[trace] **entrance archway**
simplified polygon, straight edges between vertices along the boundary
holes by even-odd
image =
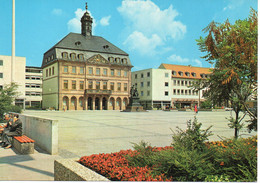
[[[63,110],[69,110],[69,98],[66,96],[64,96],[63,99]]]
[[[102,103],[102,108],[103,110],[107,110],[107,99],[104,97],[103,96]]]
[[[80,97],[79,100],[79,107],[82,109],[84,109],[84,97]]]
[[[120,110],[121,110],[122,105],[121,104],[121,98],[117,98],[116,103],[116,108]]]
[[[93,101],[91,97],[88,97],[88,110],[93,110],[93,103],[92,105]]]
[[[110,105],[112,110],[115,110],[115,100],[112,96],[112,98],[110,98]]]
[[[74,95],[71,99],[71,109],[73,110],[77,110],[77,99]]]
[[[95,99],[95,110],[100,110],[100,100],[97,96]]]

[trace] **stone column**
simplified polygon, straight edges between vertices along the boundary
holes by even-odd
[[[103,108],[102,103],[103,103],[102,98],[104,97],[101,97],[100,100],[100,110],[104,110],[101,108]]]
[[[94,111],[95,109],[95,98],[97,97],[93,97],[92,100],[92,107]]]

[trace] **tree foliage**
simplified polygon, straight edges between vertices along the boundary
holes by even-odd
[[[258,23],[257,13],[255,10],[251,9],[249,17],[244,20],[237,20],[233,25],[227,20],[223,23],[211,22],[203,31],[208,34],[205,38],[201,37],[197,41],[200,51],[207,53],[203,58],[210,63],[214,63],[215,65],[214,70],[213,68],[211,78],[204,82],[204,86],[211,89],[205,94],[215,102],[222,102],[225,100],[229,100],[233,103],[238,106],[242,105],[243,109],[245,109],[251,118],[251,124],[256,124],[257,119],[257,115],[251,111],[249,109],[246,102],[251,97],[257,97],[257,40],[258,32],[257,21]]]
[[[2,89],[0,89],[0,116],[4,116],[2,115],[6,112],[11,112],[9,111],[15,112],[11,110],[13,109],[16,109],[17,112],[17,109],[13,104],[15,98],[18,94],[17,90],[18,86],[17,84],[13,83],[9,84],[11,85],[7,85]]]

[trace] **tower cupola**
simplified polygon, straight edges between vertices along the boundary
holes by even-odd
[[[92,28],[93,18],[92,18],[87,10],[88,9],[87,2],[86,5],[86,11],[82,17],[81,20],[81,34],[85,36],[92,36]]]

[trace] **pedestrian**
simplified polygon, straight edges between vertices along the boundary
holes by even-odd
[[[195,109],[194,110],[196,114],[198,113],[198,109],[197,105],[195,105]]]

